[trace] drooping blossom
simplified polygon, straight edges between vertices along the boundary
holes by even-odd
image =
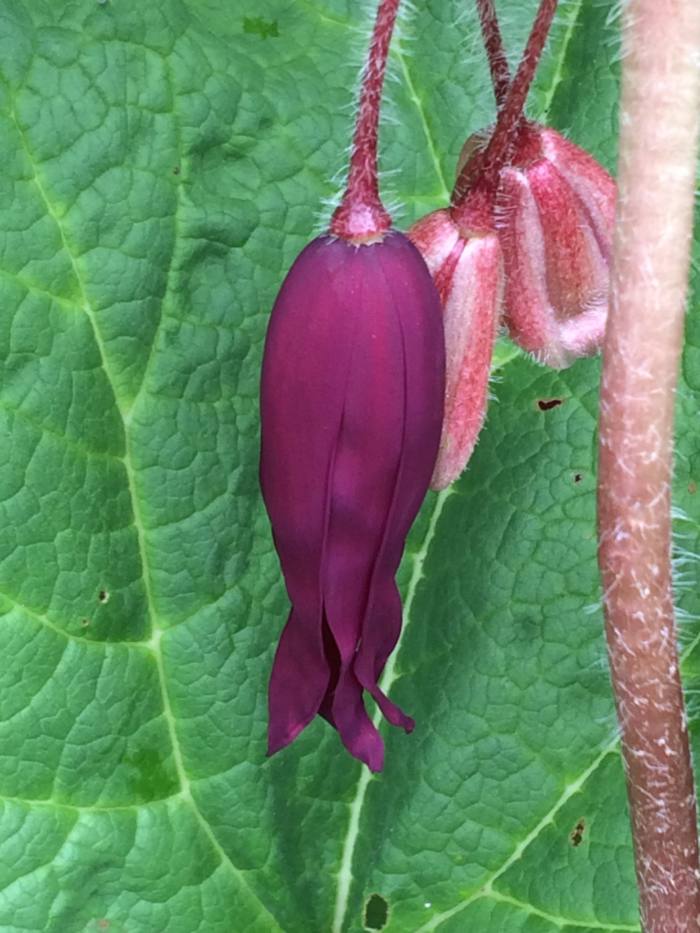
[[[376,167],[377,116],[386,56],[399,0],[381,0],[364,78],[347,190],[327,235],[315,239],[302,252],[287,275],[273,309],[266,340],[261,381],[261,486],[292,607],[274,659],[269,689],[269,754],[291,742],[318,713],[334,725],[348,750],[375,771],[383,768],[383,739],[365,709],[365,694],[371,695],[389,722],[410,731],[414,722],[381,691],[378,681],[401,632],[402,606],[394,579],[408,532],[428,488],[440,439],[444,391],[444,339],[438,294],[421,254],[405,236],[390,229],[391,219],[379,200]]]
[[[337,728],[346,747],[375,771],[383,766],[382,740],[364,709],[363,690],[372,695],[389,721],[410,731],[414,723],[380,691],[377,682],[400,633],[402,608],[394,579],[408,532],[426,492],[435,461],[440,434],[444,385],[444,345],[438,296],[420,254],[403,235],[393,231],[378,243],[357,247],[341,239],[318,238],[303,251],[289,273],[273,309],[265,347],[261,395],[262,432],[261,483],[292,608],[276,653],[270,684],[270,753],[288,744],[319,711]]]

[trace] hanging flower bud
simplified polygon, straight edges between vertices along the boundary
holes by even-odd
[[[576,358],[599,350],[607,317],[610,259],[615,206],[615,185],[609,174],[587,153],[554,131],[523,119],[522,110],[556,7],[556,0],[542,0],[518,72],[511,83],[493,0],[476,0],[499,113],[498,120],[487,146],[488,134],[476,134],[465,144],[458,172],[455,207],[473,184],[486,184],[495,196],[495,217],[503,251],[506,278],[505,318],[511,337],[540,361],[557,368],[569,365]]]
[[[420,253],[404,235],[390,230],[391,221],[378,196],[376,165],[377,122],[382,81],[398,0],[380,0],[357,122],[347,190],[331,224],[331,235],[317,238],[301,253],[289,272],[273,308],[265,346],[261,386],[261,485],[292,608],[276,652],[269,688],[269,754],[289,743],[319,713],[337,729],[347,749],[376,772],[383,766],[383,741],[363,706],[364,691],[369,692],[389,722],[410,731],[414,724],[378,687],[379,678],[400,634],[402,609],[395,579],[406,537],[427,490],[439,444],[444,398],[444,339],[438,294]]]
[[[484,420],[488,401],[488,382],[500,310],[502,283],[501,249],[488,213],[473,211],[465,229],[458,227],[447,210],[438,210],[418,221],[409,232],[409,236],[420,250],[435,281],[443,311],[446,351],[445,411],[439,452],[430,486],[438,491],[451,484],[463,471],[472,453]]]
[[[499,111],[495,126],[469,136],[458,159],[456,182],[449,207],[425,216],[408,233],[421,251],[433,275],[441,299],[445,329],[447,378],[444,421],[439,455],[431,485],[438,490],[447,486],[461,473],[469,459],[485,417],[489,374],[502,297],[505,301],[505,318],[511,337],[540,361],[559,368],[599,348],[605,327],[615,190],[613,180],[589,155],[553,131],[529,122],[523,117],[523,107],[557,7],[557,0],[541,0],[517,73],[511,82],[493,0],[476,0]]]
[[[615,185],[611,177],[592,157],[551,129],[531,124],[523,125],[514,154],[500,173],[497,208],[497,219],[506,272],[505,318],[511,338],[541,362],[556,368],[566,367],[579,357],[599,351],[602,342],[608,310],[609,273],[615,205]]]
[[[358,247],[325,236],[315,240],[302,253],[287,276],[273,310],[264,353],[261,395],[262,436],[261,484],[292,607],[276,654],[270,684],[270,753],[289,743],[319,711],[337,728],[348,750],[375,770],[382,768],[383,744],[363,705],[363,689],[370,692],[389,721],[410,731],[414,723],[380,692],[377,682],[401,629],[401,603],[394,579],[408,532],[428,487],[439,443],[444,387],[444,345],[438,296],[421,256],[404,235],[393,232],[377,243]]]

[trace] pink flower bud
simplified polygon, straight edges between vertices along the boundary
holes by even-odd
[[[615,185],[613,179],[592,157],[551,129],[527,123],[521,131],[514,151],[499,175],[496,216],[506,272],[505,301],[505,320],[512,338],[541,362],[556,368],[566,367],[578,357],[595,353],[602,343],[608,308],[609,273],[615,205]]]
[[[500,310],[502,283],[501,249],[489,217],[473,210],[467,229],[457,227],[448,210],[438,210],[424,217],[411,228],[409,235],[423,255],[434,279],[442,305],[446,348],[446,378],[445,413],[438,457],[431,481],[431,488],[440,490],[446,487],[460,475],[469,460],[485,417],[488,398],[488,381]]]
[[[269,753],[291,742],[319,712],[336,728],[349,751],[375,771],[383,766],[383,742],[364,708],[363,692],[368,690],[390,722],[410,730],[414,723],[378,689],[378,680],[400,634],[402,607],[394,578],[409,530],[427,490],[438,448],[444,396],[444,343],[439,302],[431,277],[418,251],[403,234],[391,232],[373,244],[360,246],[326,236],[316,239],[301,253],[287,276],[273,309],[264,352],[261,391],[261,485],[292,608],[276,653],[269,689]]]

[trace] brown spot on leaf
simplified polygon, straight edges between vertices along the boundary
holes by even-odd
[[[688,493],[692,495],[696,494],[698,487],[696,482],[692,481],[689,481],[687,489],[688,489]]]
[[[548,411],[562,404],[564,400],[560,398],[551,398],[547,399],[541,399],[537,401],[537,405],[540,411]]]
[[[585,829],[585,818],[580,818],[569,835],[570,844],[574,847],[578,847],[583,840]]]

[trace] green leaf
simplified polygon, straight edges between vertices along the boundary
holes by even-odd
[[[387,669],[386,684],[418,721],[411,737],[387,730],[387,770],[373,778],[345,753],[332,729],[318,720],[284,753],[265,759],[266,681],[287,604],[257,484],[257,385],[263,335],[275,292],[297,251],[321,228],[318,211],[340,187],[371,6],[343,0],[165,0],[157,4],[123,0],[5,0],[0,9],[0,432],[0,928],[6,932],[192,933],[441,930],[492,933],[638,929],[632,855],[602,631],[594,537],[597,361],[583,361],[561,374],[545,371],[503,344],[488,422],[468,472],[450,491],[429,497],[412,534],[400,576],[405,599],[404,636]],[[494,108],[471,3],[429,0],[404,19],[394,50],[382,145],[383,191],[398,200],[401,226],[445,203],[462,140],[493,119]],[[562,5],[530,105],[533,116],[544,116],[614,168],[618,40],[612,0],[578,0]],[[698,732],[698,574],[700,447],[696,427],[700,386],[700,314],[692,301],[678,410],[679,595],[691,722]],[[524,41],[536,1],[503,0],[504,33],[514,61]]]

